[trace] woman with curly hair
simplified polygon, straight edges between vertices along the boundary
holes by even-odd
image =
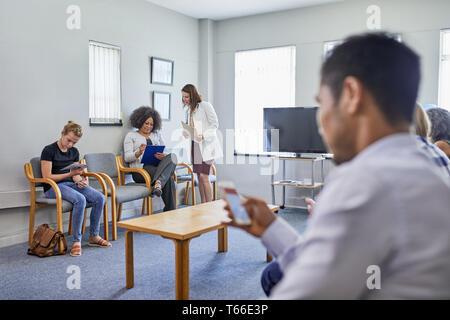
[[[175,185],[173,177],[177,161],[175,154],[155,153],[155,157],[161,162],[156,166],[149,164],[142,164],[141,159],[147,145],[164,145],[164,141],[161,134],[161,117],[157,111],[147,106],[141,106],[133,111],[130,117],[131,126],[139,130],[130,132],[124,138],[124,160],[133,168],[143,168],[150,174],[152,181],[152,188],[151,197],[160,196],[165,204],[164,211],[175,210]],[[138,183],[145,183],[143,177],[136,173],[132,173],[133,180]]]
[[[438,108],[431,108],[426,111],[431,123],[431,141],[438,147],[450,158],[450,112],[445,109],[437,107]]]

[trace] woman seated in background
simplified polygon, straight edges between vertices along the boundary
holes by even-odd
[[[431,139],[430,138],[431,130],[431,124],[426,112],[422,106],[418,103],[416,103],[416,108],[414,116],[414,128],[413,130],[415,134],[422,137],[427,140]]]
[[[160,161],[157,166],[149,164],[142,164],[141,160],[147,145],[165,145],[161,133],[161,117],[157,111],[147,106],[142,106],[132,112],[130,119],[131,126],[139,130],[127,133],[124,142],[124,160],[128,163],[131,168],[144,168],[149,174],[152,181],[152,186],[151,197],[160,196],[165,204],[164,211],[172,210],[176,208],[175,199],[175,185],[173,177],[177,162],[176,154],[155,153],[155,157]],[[145,183],[144,179],[140,174],[132,172],[132,176],[134,181],[138,183]]]
[[[72,218],[73,234],[73,245],[69,255],[74,256],[81,256],[81,240],[82,224],[84,217],[86,202],[92,203],[92,207],[90,215],[90,231],[89,246],[110,247],[111,243],[103,239],[99,235],[99,229],[101,216],[105,202],[105,198],[103,194],[87,185],[87,179],[81,176],[84,169],[62,170],[65,167],[79,161],[79,152],[74,146],[82,136],[82,130],[81,126],[71,121],[69,121],[64,128],[58,141],[46,146],[41,153],[41,169],[43,178],[49,178],[56,182],[61,192],[62,199],[67,201],[73,204]],[[48,184],[44,184],[44,191],[47,198],[56,198],[55,191]]]
[[[445,109],[441,108],[431,108],[426,111],[431,123],[431,131],[430,140],[446,154],[450,159],[450,112]]]

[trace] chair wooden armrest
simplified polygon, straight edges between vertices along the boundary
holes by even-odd
[[[60,190],[57,184],[54,180],[47,178],[33,178],[28,180],[32,183],[46,183],[50,185],[53,189],[55,193],[57,202],[61,202],[62,199]]]
[[[151,178],[149,174],[146,170],[139,168],[127,168],[123,167],[118,169],[120,170],[118,171],[126,173],[125,172],[131,173],[134,172],[141,174],[144,178],[146,182],[146,185],[150,190],[151,186]]]
[[[177,163],[176,166],[182,166],[186,168],[187,168],[188,171],[190,175],[193,175],[193,173],[192,169],[188,164],[184,163]]]
[[[111,193],[115,192],[115,185],[111,177],[104,173],[98,172],[96,174],[100,176],[109,184],[111,191]],[[105,186],[106,188],[106,184],[105,182]]]
[[[83,171],[82,176],[90,177],[94,177],[93,178],[97,179],[100,184],[102,188],[102,191],[106,199],[108,195],[107,188],[106,184],[104,180],[99,173],[84,172]]]
[[[49,184],[55,193],[57,212],[57,230],[63,232],[62,204],[62,198],[60,188],[54,180],[47,178],[34,178],[33,169],[31,163],[26,163],[24,166],[26,178],[27,178],[30,184],[30,215],[29,232],[28,243],[31,245],[34,232],[34,225],[35,219],[34,217],[35,213],[35,209],[46,205],[39,205],[36,201],[36,190],[35,183],[44,183]],[[59,247],[61,254],[62,252],[62,240]]]
[[[189,165],[185,163],[177,163],[177,166],[181,166],[186,168],[188,171],[188,173],[191,177],[191,181],[187,181],[186,185],[185,196],[185,204],[187,204],[187,196],[189,192],[190,184],[192,185],[192,189],[191,187],[192,193],[191,195],[192,199],[192,204],[195,205],[195,179],[193,171],[190,165]]]
[[[123,165],[123,161],[121,156],[116,156],[116,159],[117,167],[119,171],[118,180],[118,184],[121,185],[124,183],[124,173],[130,173],[135,172],[141,174],[146,182],[146,186],[151,190],[151,178],[149,174],[146,170],[139,168],[128,168]]]
[[[111,178],[107,174],[101,173],[87,172],[87,168],[81,175],[87,177],[92,177],[98,180],[102,188],[103,193],[105,197],[105,203],[103,211],[104,221],[104,233],[106,240],[109,240],[108,221],[108,190],[105,181],[106,180],[110,186],[111,192],[111,203],[112,207],[111,212],[112,212],[113,232],[113,240],[117,240],[117,232],[115,226],[115,187],[113,182]],[[80,163],[87,164],[85,159],[81,159]],[[84,226],[83,231],[84,233]]]

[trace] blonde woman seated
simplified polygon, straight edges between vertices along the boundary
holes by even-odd
[[[152,188],[151,197],[160,196],[165,204],[164,211],[175,210],[175,193],[176,191],[173,176],[176,166],[177,160],[175,154],[156,153],[155,156],[160,161],[157,166],[149,164],[142,164],[141,160],[147,145],[165,145],[164,141],[161,134],[161,117],[157,111],[147,106],[142,106],[132,112],[130,119],[131,126],[139,130],[130,132],[124,138],[124,160],[133,168],[144,168],[149,174],[152,181]],[[138,183],[145,183],[144,177],[137,173],[132,173],[133,180]]]
[[[62,199],[67,201],[73,204],[72,222],[73,230],[73,245],[69,255],[74,256],[81,256],[82,225],[87,201],[92,204],[90,216],[90,229],[89,246],[104,247],[110,247],[112,243],[101,238],[99,234],[100,221],[106,199],[103,194],[87,185],[87,179],[81,175],[85,169],[64,170],[65,167],[79,161],[79,151],[74,145],[82,138],[82,127],[74,122],[70,121],[64,126],[59,140],[46,146],[41,153],[41,169],[43,178],[49,178],[56,182],[61,192]],[[44,186],[45,197],[54,199],[56,197],[55,192],[47,183]]]

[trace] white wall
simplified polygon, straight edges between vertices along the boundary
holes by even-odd
[[[380,6],[382,28],[401,33],[404,41],[418,51],[422,58],[423,79],[420,91],[420,102],[437,104],[439,37],[439,29],[450,27],[450,0],[348,0],[338,3],[215,22],[204,20],[200,21],[151,4],[143,0],[29,0],[13,1],[1,0],[0,5],[0,151],[0,247],[27,240],[28,216],[28,185],[23,172],[23,166],[30,158],[39,154],[44,146],[58,139],[60,131],[67,120],[74,120],[83,125],[85,134],[77,146],[82,154],[93,152],[120,152],[122,139],[129,129],[128,123],[123,127],[88,127],[88,40],[95,40],[114,44],[122,47],[122,107],[126,120],[135,107],[150,104],[150,93],[154,89],[172,92],[172,121],[164,123],[163,133],[170,145],[170,134],[182,121],[180,90],[185,83],[197,84],[207,99],[212,102],[219,116],[221,132],[234,127],[234,51],[292,44],[297,45],[296,102],[298,106],[313,105],[318,85],[323,42],[343,38],[348,35],[366,30],[367,6],[374,4]],[[219,180],[234,180],[241,191],[271,201],[270,176],[261,176],[261,164],[249,164],[249,158],[241,158],[246,164],[217,166]],[[170,87],[150,85],[149,60],[151,55],[174,60],[174,85]],[[67,14],[66,9],[71,3],[81,7],[81,30],[70,31],[66,27]],[[287,176],[305,177],[309,176],[309,165],[294,166],[287,164]],[[303,205],[301,197],[310,193],[288,190],[287,199],[289,205]],[[54,210],[43,209],[38,213],[36,224],[55,221]],[[140,206],[129,206],[130,213],[139,210]],[[333,166],[327,162],[326,173]],[[277,190],[277,203],[282,194]]]
[[[169,147],[173,146],[170,140],[170,134],[184,117],[181,111],[181,87],[188,82],[196,84],[198,80],[199,60],[199,24],[197,20],[154,5],[144,0],[45,0],[23,0],[19,1],[1,0],[0,5],[0,101],[1,115],[0,166],[1,170],[0,189],[0,246],[25,241],[27,237],[29,185],[24,175],[23,166],[32,157],[39,156],[44,146],[57,140],[64,125],[71,119],[83,126],[84,134],[77,146],[81,154],[100,152],[112,152],[117,154],[121,151],[123,138],[130,129],[128,118],[133,110],[142,105],[151,105],[151,91],[156,90],[172,92],[172,121],[163,123],[163,134]],[[88,122],[88,43],[89,39],[121,46],[122,107],[125,121],[124,127],[89,127]],[[150,70],[149,59],[153,56],[174,60],[174,86],[150,85]],[[65,24],[69,16],[65,11],[69,5],[78,5],[81,10],[81,30],[68,30]],[[54,209],[38,211],[36,224],[47,222],[56,222]],[[161,208],[161,201],[154,200],[154,210]],[[63,220],[68,221],[68,213]],[[141,207],[138,202],[136,211]]]
[[[439,52],[439,29],[450,27],[450,0],[376,0],[347,0],[343,2],[234,19],[215,22],[215,45],[216,51],[214,77],[214,105],[218,114],[222,131],[234,128],[234,53],[239,50],[288,45],[296,45],[296,106],[317,105],[314,99],[319,83],[319,72],[322,60],[323,42],[342,39],[351,34],[367,31],[366,22],[369,15],[365,12],[369,5],[378,5],[381,10],[381,25],[382,29],[401,34],[404,42],[411,46],[422,56],[422,80],[419,97],[419,102],[437,104],[438,90]],[[260,197],[271,202],[270,176],[260,175],[260,164],[217,165],[219,180],[234,180],[242,192]],[[287,165],[287,177],[307,177],[310,173],[309,164],[299,165],[290,161]],[[289,205],[304,206],[302,197],[308,195],[308,191],[287,189],[287,201]],[[281,190],[278,186],[276,201],[281,202]],[[326,163],[326,173],[333,167],[331,163]]]

